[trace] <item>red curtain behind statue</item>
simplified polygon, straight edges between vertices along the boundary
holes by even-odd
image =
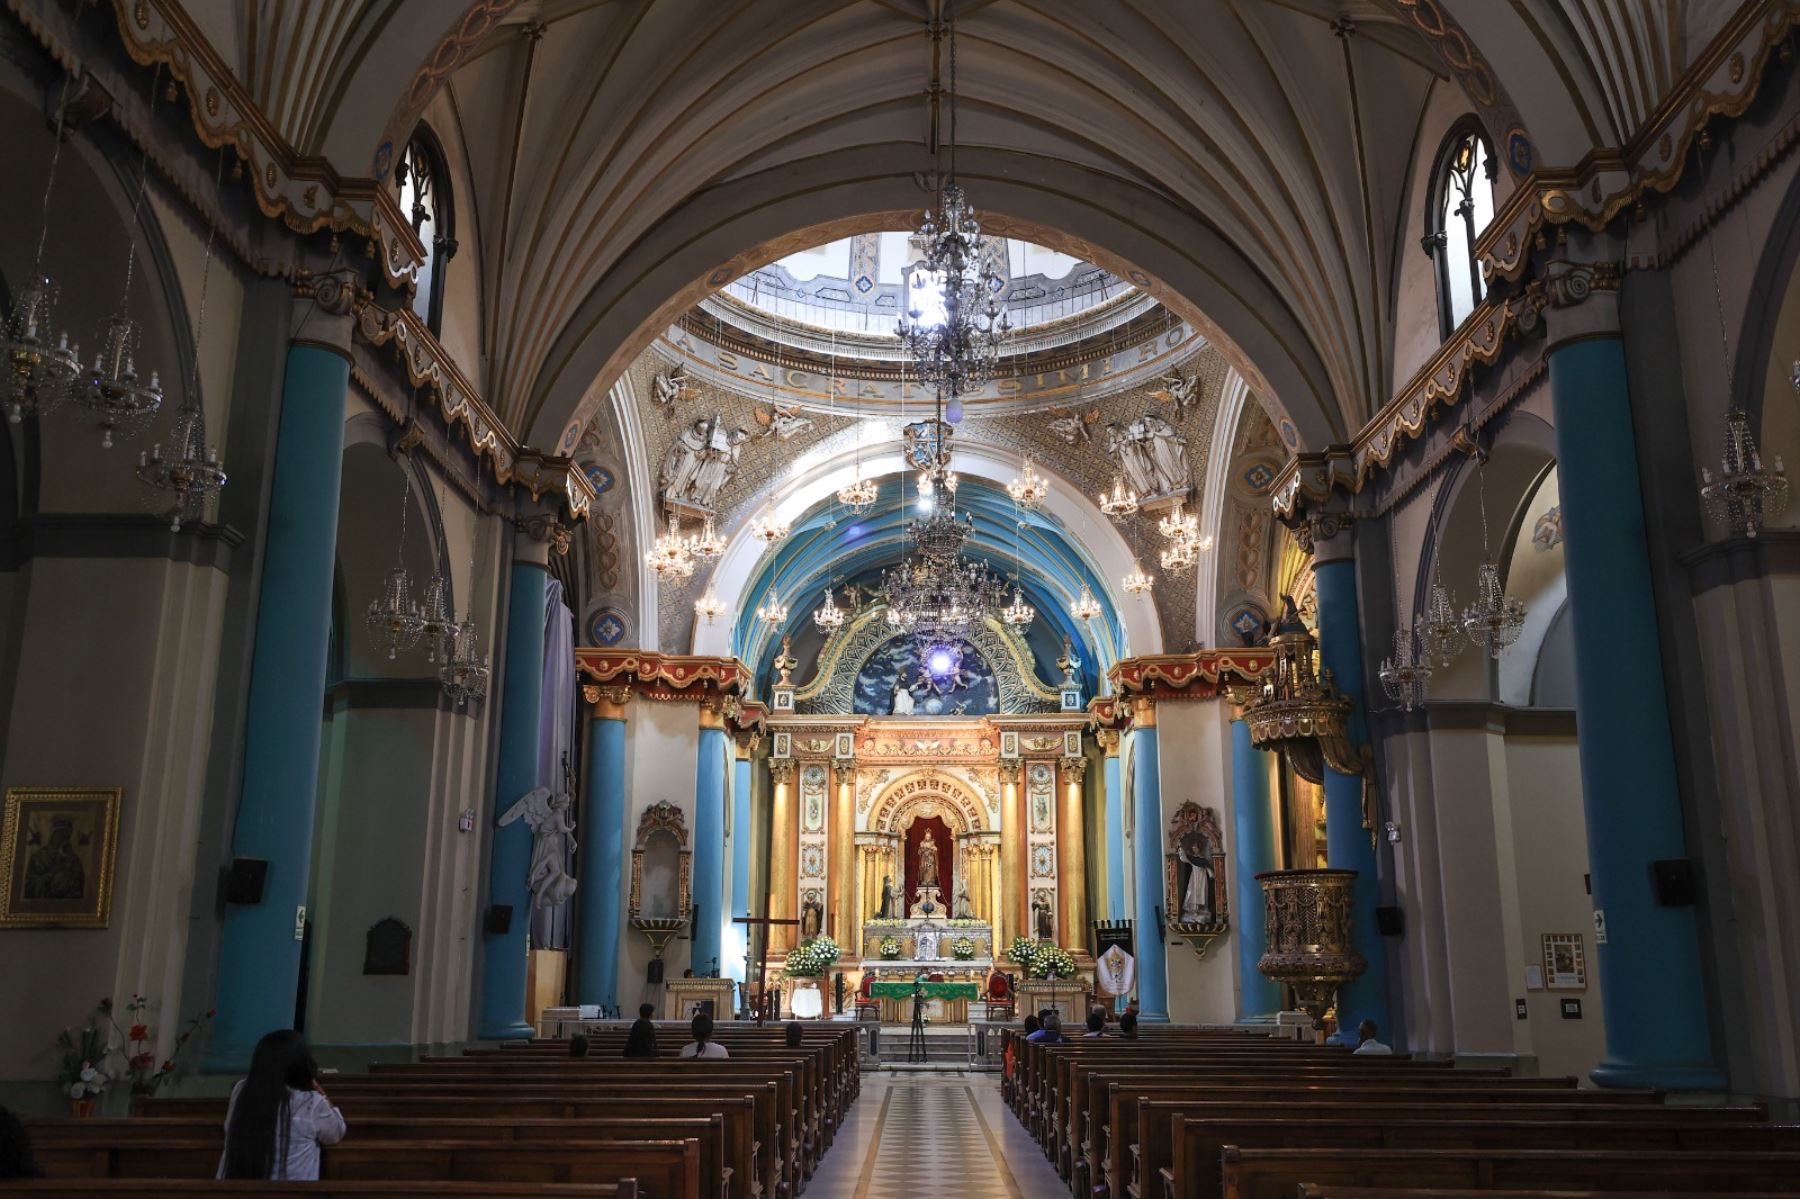
[[[918,899],[916,892],[919,882],[918,846],[924,837],[929,836],[935,840],[938,853],[938,866],[939,900],[947,909],[953,896],[954,852],[954,839],[944,820],[938,816],[915,818],[907,830],[905,836],[904,916]]]

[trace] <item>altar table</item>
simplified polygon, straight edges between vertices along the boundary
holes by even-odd
[[[980,991],[976,983],[964,981],[947,981],[921,983],[925,998],[926,1016],[935,1021],[957,1024],[967,1023],[969,1002],[978,998]],[[888,1023],[910,1023],[912,1016],[912,997],[915,984],[911,981],[875,981],[870,988],[871,996],[881,1001],[882,1021]]]

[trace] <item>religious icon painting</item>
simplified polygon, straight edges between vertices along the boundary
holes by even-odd
[[[109,923],[121,794],[121,789],[16,788],[7,790],[0,844],[0,928],[56,927],[73,928],[106,928]]]
[[[1583,940],[1582,934],[1546,934],[1542,935],[1544,967],[1548,990],[1585,990],[1587,986]]]

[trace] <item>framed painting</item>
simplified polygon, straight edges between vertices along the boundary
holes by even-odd
[[[3,822],[0,826],[0,928],[62,927],[67,928],[106,928],[109,922],[122,789],[46,788],[12,788],[6,792]]]
[[[1587,986],[1583,939],[1580,933],[1563,934],[1542,934],[1542,941],[1545,973],[1549,990],[1584,990]]]

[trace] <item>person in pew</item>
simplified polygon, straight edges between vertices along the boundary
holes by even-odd
[[[1044,1043],[1068,1043],[1068,1038],[1063,1034],[1060,1014],[1051,1009],[1042,1017],[1040,1030],[1027,1036],[1028,1041]]]
[[[0,1106],[0,1180],[43,1179],[44,1173],[36,1161],[29,1135],[22,1121],[10,1110]]]
[[[1027,1015],[1024,1020],[1023,1025],[1023,1033],[1027,1038],[1039,1031],[1042,1026],[1042,1022],[1040,1017],[1036,1015]]]
[[[718,1059],[729,1058],[729,1053],[725,1046],[711,1040],[714,1022],[712,1017],[704,1012],[694,1017],[691,1023],[691,1033],[693,1040],[682,1048],[679,1053],[680,1058],[713,1058]]]
[[[1119,1023],[1119,1035],[1122,1039],[1133,1040],[1138,1039],[1138,1017],[1135,1009],[1129,1009],[1120,1016]]]
[[[589,1055],[590,1045],[589,1037],[582,1034],[575,1034],[570,1038],[568,1051],[571,1058],[585,1058]]]
[[[1084,1039],[1089,1038],[1103,1038],[1107,1035],[1105,1031],[1105,1014],[1104,1009],[1096,1007],[1089,1010],[1086,1022],[1087,1031],[1083,1035]]]
[[[656,1026],[648,1017],[641,1015],[630,1028],[627,1039],[622,1050],[622,1057],[629,1059],[638,1058],[657,1058],[658,1052]]]
[[[642,1020],[649,1021],[654,1019],[655,1007],[653,1003],[640,1003],[638,1019]]]
[[[320,1177],[321,1147],[338,1143],[347,1132],[344,1118],[319,1085],[317,1064],[300,1034],[292,1029],[274,1031],[264,1036],[255,1048],[247,1076],[234,1085],[227,1108],[225,1146],[216,1176],[220,1179],[317,1181]]]
[[[804,1033],[804,1026],[799,1021],[790,1021],[784,1028],[786,1048],[796,1049],[801,1046]]]
[[[1373,1019],[1365,1018],[1359,1023],[1357,1031],[1357,1046],[1353,1051],[1354,1055],[1389,1056],[1393,1052],[1390,1046],[1377,1040],[1378,1028],[1377,1024]]]

